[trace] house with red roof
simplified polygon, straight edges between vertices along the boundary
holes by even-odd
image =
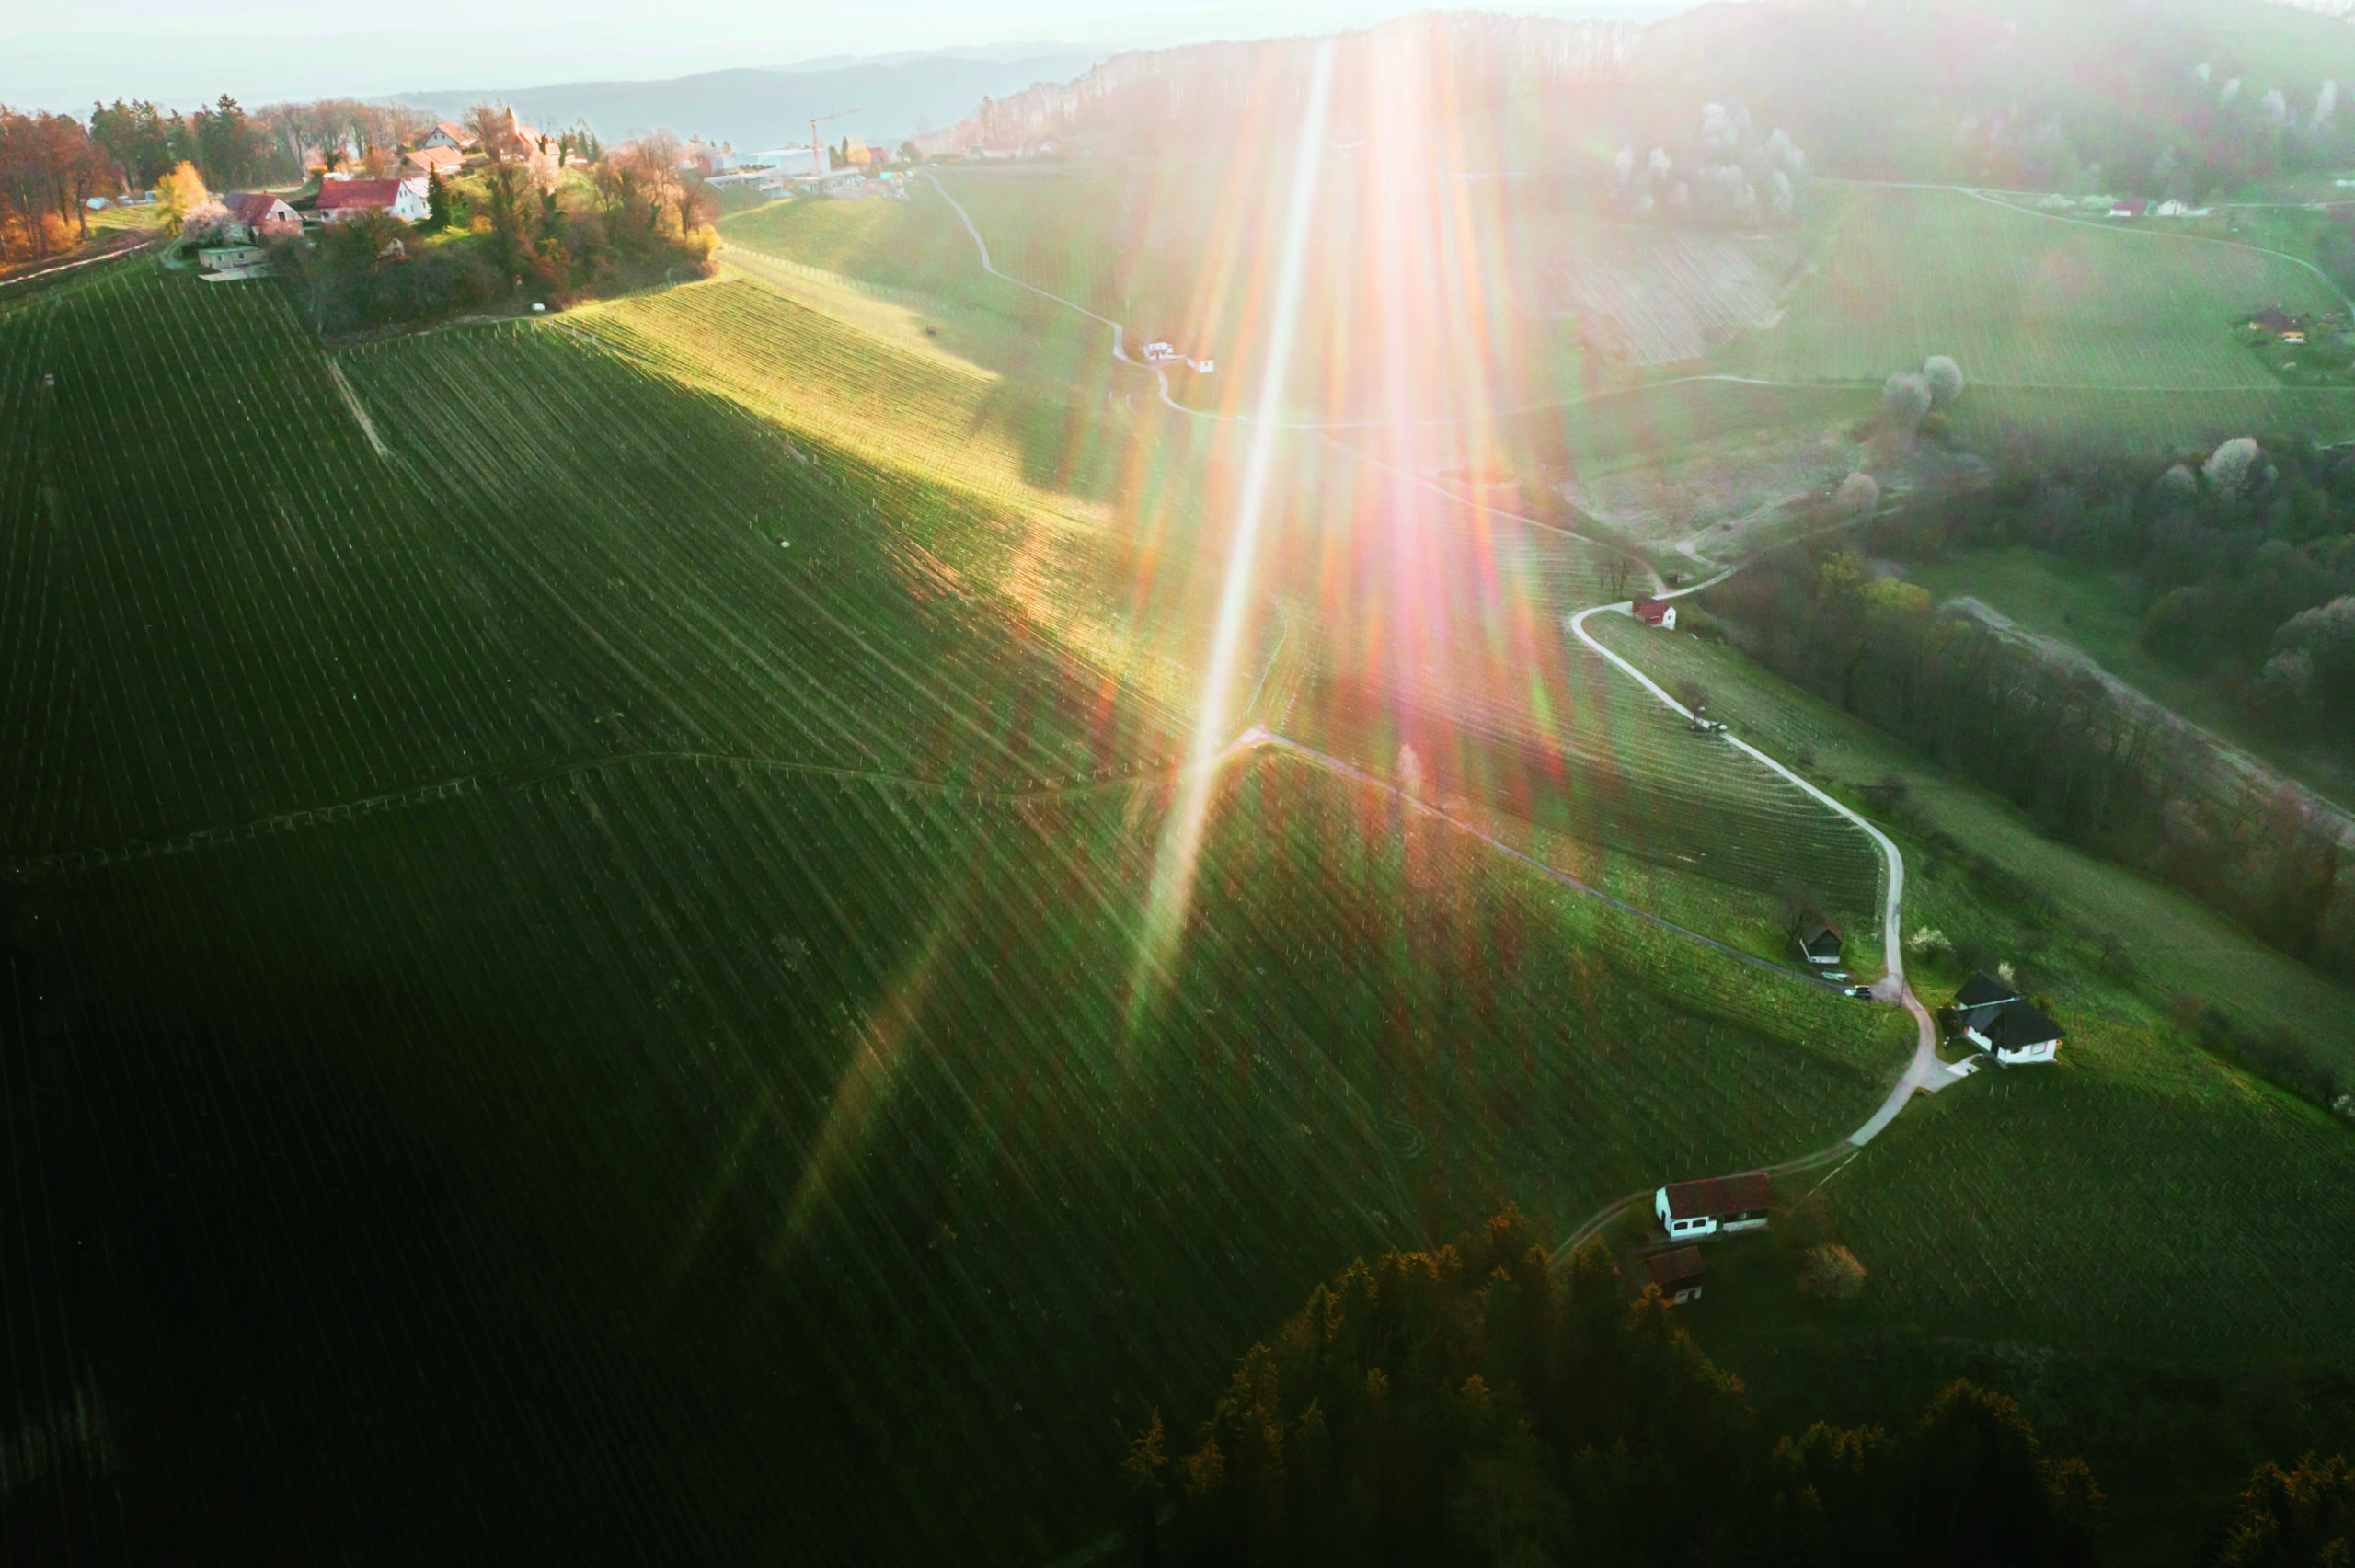
[[[457,151],[449,147],[421,145],[402,156],[400,173],[404,177],[425,178],[437,174],[446,178],[459,173],[464,166],[464,156]]]
[[[246,237],[265,237],[300,232],[301,217],[282,198],[268,192],[233,193],[224,196],[224,203],[231,213],[234,225],[242,229]]]
[[[477,139],[462,126],[445,120],[438,122],[419,143],[419,149],[440,148],[463,155],[468,148],[477,145]]]
[[[1655,1212],[1664,1230],[1672,1239],[1692,1239],[1761,1228],[1768,1224],[1773,1188],[1770,1178],[1762,1171],[1724,1178],[1710,1178],[1662,1185],[1656,1193]]]
[[[1644,625],[1674,631],[1676,624],[1676,608],[1663,601],[1648,596],[1632,601],[1629,612]]]
[[[323,223],[350,221],[367,212],[377,212],[408,223],[421,223],[428,217],[430,209],[423,179],[363,179],[328,180],[323,184],[314,207]]]
[[[1698,1246],[1688,1245],[1651,1255],[1646,1261],[1648,1278],[1669,1304],[1676,1305],[1697,1299],[1701,1297],[1706,1266]]]

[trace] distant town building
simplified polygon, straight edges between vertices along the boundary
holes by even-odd
[[[1772,1181],[1763,1171],[1725,1178],[1712,1178],[1668,1185],[1657,1189],[1655,1212],[1663,1229],[1671,1239],[1729,1234],[1766,1226],[1772,1201]]]
[[[477,144],[475,137],[462,126],[446,120],[438,122],[419,143],[419,149],[440,148],[462,154]]]
[[[1646,1261],[1648,1280],[1670,1304],[1683,1304],[1701,1298],[1706,1266],[1699,1247],[1690,1245],[1650,1255]]]
[[[394,218],[411,223],[423,222],[430,213],[425,184],[422,179],[356,179],[323,182],[315,208],[323,223],[347,222],[369,212],[382,212]]]

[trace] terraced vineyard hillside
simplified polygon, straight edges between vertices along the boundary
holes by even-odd
[[[1141,971],[1138,937],[1187,715],[1182,701],[1027,613],[1008,562],[1049,558],[1074,584],[1118,513],[1048,528],[972,475],[823,437],[841,412],[727,357],[657,369],[694,338],[638,306],[600,343],[557,326],[443,331],[330,358],[294,331],[276,296],[128,270],[0,321],[7,439],[8,1001],[7,1099],[44,1106],[44,1150],[15,1157],[0,1266],[39,1302],[6,1350],[34,1422],[100,1406],[120,1454],[111,1514],[60,1514],[62,1539],[100,1557],[234,1539],[266,1555],[319,1556],[360,1528],[396,1556],[536,1551],[557,1540],[695,1554],[1035,1562],[1101,1533],[1099,1480],[1123,1426],[1207,1397],[1243,1341],[1343,1254],[1453,1231],[1508,1192],[1554,1223],[1679,1171],[1740,1167],[1821,1145],[1855,1123],[1905,1054],[1901,1021],[1726,957],[1555,883],[1375,788],[1287,755],[1240,760],[1217,794],[1175,970]]]

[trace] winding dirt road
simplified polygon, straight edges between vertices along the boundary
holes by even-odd
[[[1876,1000],[1902,1005],[1916,1021],[1915,1053],[1871,1115],[1843,1140],[1764,1169],[1773,1176],[1791,1175],[1845,1162],[1889,1127],[1917,1092],[1933,1093],[1958,1080],[1937,1058],[1938,1031],[1934,1016],[1910,988],[1903,967],[1902,913],[1906,866],[1895,842],[1866,818],[1752,744],[1727,733],[1720,738],[1855,826],[1870,840],[1887,870],[1888,887],[1883,915],[1885,978],[1875,989]],[[1252,746],[1271,746],[1384,790],[1551,877],[1694,941],[1781,973],[1790,973],[1604,895],[1341,761],[1254,725],[1218,754],[1221,761]],[[1208,413],[1176,403],[1161,368],[1132,360],[1124,351],[1122,326],[1060,296],[997,270],[970,214],[934,177],[932,186],[957,213],[975,244],[981,265],[990,274],[1110,327],[1114,359],[1154,373],[1165,406],[1196,418],[1250,425],[1247,416]],[[1625,601],[1577,609],[1565,618],[1564,627],[1586,647],[1636,681],[1671,710],[1689,720],[1692,713],[1637,667],[1596,640],[1584,626],[1596,612],[1630,611]],[[1580,1223],[1554,1253],[1565,1256],[1654,1192],[1648,1187],[1620,1198]],[[1351,455],[1484,511],[1561,533],[1567,529],[1471,501],[1422,476],[1400,475],[1378,461],[1343,446]],[[1695,593],[1735,574],[1737,564],[1700,582],[1658,594],[1669,599]],[[1274,425],[1279,429],[1323,432],[1377,423]],[[1704,566],[1711,565],[1686,541],[1679,552]]]

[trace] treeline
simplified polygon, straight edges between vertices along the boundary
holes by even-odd
[[[1511,1208],[1452,1247],[1360,1262],[1312,1293],[1302,1314],[1245,1356],[1210,1418],[1175,1441],[1156,1415],[1123,1464],[1131,1533],[1143,1563],[1648,1564],[2058,1564],[2090,1563],[2103,1496],[2082,1461],[2045,1459],[2031,1425],[2009,1399],[1957,1382],[1904,1431],[1816,1425],[1795,1438],[1768,1432],[1739,1380],[1708,1362],[1652,1288],[1632,1304],[1603,1242],[1590,1242],[1557,1271],[1528,1220]]]
[[[83,126],[69,116],[23,113],[0,106],[0,264],[44,258],[76,246],[87,232],[86,199],[121,189],[120,177],[108,155],[91,142]]]
[[[2243,63],[2227,41],[2194,17],[2151,6],[2051,6],[2003,14],[1885,0],[1834,6],[1783,6],[1695,12],[1648,29],[1637,66],[1646,84],[1677,90],[1680,107],[1700,90],[1732,107],[1746,99],[1789,129],[1830,171],[1850,175],[2211,202],[2289,173],[2343,166],[2355,158],[2355,118],[2343,112],[2324,59],[2295,77]]]
[[[1790,552],[1769,555],[1711,592],[1709,607],[1753,658],[2019,806],[2052,834],[2162,876],[2232,915],[2257,935],[2293,956],[2342,973],[2355,973],[2355,875],[2343,876],[2337,825],[2301,795],[2212,788],[2182,731],[2162,710],[2121,696],[2089,671],[2060,666],[1970,618],[1936,610],[1920,587],[1872,572],[1856,554]]]
[[[189,164],[214,189],[228,189],[268,177],[300,177],[300,161],[271,159],[273,143],[267,123],[247,114],[235,99],[224,94],[213,106],[185,115],[144,101],[95,106],[87,123],[66,114],[17,112],[0,106],[0,263],[47,258],[88,237],[87,200],[153,189],[181,163]]]
[[[1228,133],[1235,138],[1235,156],[1255,156],[1237,128],[1254,124],[1273,106],[1291,116],[1304,102],[1319,40],[1294,38],[1249,42],[1220,42],[1117,54],[1069,83],[1040,84],[1004,99],[984,98],[975,113],[944,132],[921,134],[914,142],[921,154],[959,153],[978,142],[1032,140],[1105,132],[1124,136],[1134,153],[1198,156]],[[1626,22],[1427,12],[1338,37],[1328,120],[1337,129],[1371,126],[1397,109],[1383,94],[1401,90],[1383,71],[1385,63],[1406,59],[1430,72],[1437,93],[1462,112],[1517,95],[1548,96],[1623,78],[1637,46],[1639,29]]]
[[[2290,735],[2315,725],[2343,732],[2355,727],[2355,452],[2318,447],[2304,438],[2261,442],[2245,436],[2176,461],[2090,456],[2054,464],[2007,461],[2006,476],[1984,494],[1931,500],[1876,532],[1872,547],[1902,560],[1959,546],[2023,543],[2073,561],[2131,576],[2145,605],[2141,638],[2148,652],[2188,674],[2211,680],[2237,704]]]
[[[429,185],[432,216],[422,231],[379,212],[325,227],[315,243],[292,235],[270,244],[272,265],[316,330],[327,336],[424,322],[514,299],[553,303],[708,275],[717,243],[710,193],[679,172],[676,140],[658,134],[602,158],[580,176],[567,177],[556,155],[537,148],[523,155],[489,140],[491,163],[477,176],[445,184],[437,175]],[[469,237],[455,245],[421,243],[435,229],[454,229]]]

